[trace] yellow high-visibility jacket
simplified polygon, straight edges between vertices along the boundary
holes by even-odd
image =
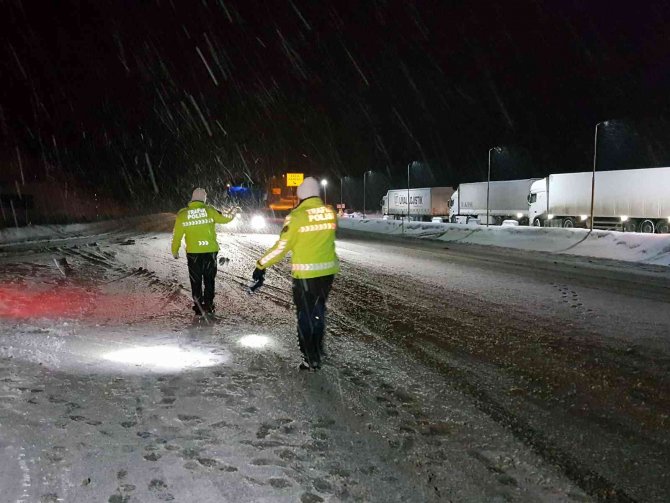
[[[257,263],[257,268],[264,269],[277,263],[290,251],[292,255],[292,277],[305,279],[337,274],[340,270],[339,262],[335,250],[335,237],[337,225],[336,215],[332,207],[325,205],[319,197],[312,197],[304,200],[286,217],[279,239]]]
[[[182,240],[185,235],[186,247],[186,253],[210,253],[219,251],[216,235],[215,224],[225,224],[233,220],[235,214],[223,214],[214,207],[199,201],[191,201],[186,208],[181,209],[178,213],[175,223],[172,242],[172,254],[175,255],[179,250]]]

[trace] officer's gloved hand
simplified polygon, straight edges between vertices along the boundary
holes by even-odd
[[[260,268],[256,267],[253,273],[252,278],[255,282],[259,280],[264,279],[265,274],[265,270]]]

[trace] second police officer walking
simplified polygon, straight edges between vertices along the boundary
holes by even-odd
[[[316,179],[308,176],[297,189],[299,204],[286,218],[278,241],[257,262],[253,277],[254,281],[264,278],[266,269],[282,260],[287,253],[292,252],[291,267],[293,282],[293,298],[297,315],[297,327],[299,348],[304,358],[299,369],[313,371],[320,368],[323,355],[323,342],[326,320],[326,304],[335,275],[340,271],[339,261],[335,251],[335,237],[337,225],[336,215],[332,207],[326,206],[320,198],[319,185]]]

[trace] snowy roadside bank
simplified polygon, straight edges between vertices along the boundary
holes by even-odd
[[[60,239],[67,239],[100,235],[127,230],[160,230],[171,231],[174,220],[174,214],[162,214],[147,215],[96,222],[59,225],[42,225],[6,228],[0,230],[0,247],[24,243],[38,243],[42,241],[54,242]]]
[[[530,251],[555,253],[643,263],[665,266],[670,266],[670,235],[628,233],[596,230],[590,232],[585,229],[540,228],[532,227],[489,227],[474,225],[416,222],[403,226],[401,221],[344,218],[339,220],[339,225],[342,229],[390,235],[405,235],[409,237],[470,244],[495,246]]]

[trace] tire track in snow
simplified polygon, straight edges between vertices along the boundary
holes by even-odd
[[[511,432],[548,462],[559,466],[568,477],[593,496],[610,501],[634,501],[620,483],[603,476],[589,467],[566,450],[551,441],[549,433],[537,429],[512,408],[495,399],[487,387],[496,382],[495,373],[486,378],[486,366],[461,354],[446,353],[444,347],[446,333],[419,321],[419,325],[406,328],[414,337],[394,337],[392,331],[374,337],[375,342],[381,340],[407,348],[422,361],[430,363],[434,368],[440,368],[451,384],[476,400],[479,408],[495,421]],[[420,292],[413,292],[411,300],[415,302],[414,306],[407,305],[407,294],[398,294],[394,288],[397,277],[375,272],[375,283],[368,281],[368,271],[361,267],[356,267],[351,270],[344,290],[348,293],[348,298],[339,308],[346,313],[356,308],[352,320],[361,320],[361,315],[368,316],[372,325],[381,328],[391,312],[398,314],[405,310],[410,319],[416,320],[423,309],[416,311],[418,306],[423,306],[429,311],[438,312],[440,306],[431,304],[440,296],[433,293],[425,298]],[[378,307],[387,304],[387,313],[380,312]],[[368,312],[370,304],[377,306],[373,313]],[[388,308],[389,301],[393,307],[392,312]],[[457,320],[447,318],[452,324]],[[459,344],[455,338],[452,343]]]
[[[394,291],[387,283],[398,279],[384,275],[380,282],[370,283],[367,271],[352,265],[343,260],[343,272],[335,281],[329,307],[327,346],[332,347],[334,356],[327,359],[325,370],[334,370],[335,381],[330,385],[342,406],[351,407],[353,401],[360,404],[360,409],[370,412],[383,404],[389,413],[394,412],[392,401],[384,397],[371,395],[375,389],[388,389],[383,376],[389,363],[384,355],[392,354],[403,360],[407,360],[404,345],[382,330],[385,318],[391,313],[402,314],[406,307],[407,297],[393,294],[386,296],[385,292]],[[420,471],[427,477],[428,486],[435,477],[429,469]],[[439,494],[424,493],[421,497],[431,500],[435,497],[441,501]],[[356,355],[352,363],[343,359],[344,354]],[[283,269],[275,268],[275,275],[288,275]],[[250,248],[246,242],[238,242],[246,251]],[[342,381],[347,383],[347,392],[343,392]],[[281,302],[292,308],[292,300]],[[482,463],[470,455],[470,462]],[[401,393],[401,403],[408,399]],[[377,306],[372,311],[369,306]],[[379,309],[382,304],[384,309]]]
[[[26,459],[25,449],[22,445],[19,450],[19,454],[17,459],[19,467],[20,467],[22,480],[21,479],[22,494],[16,503],[30,503],[29,497],[29,490],[31,487],[31,480],[30,471],[27,464]]]

